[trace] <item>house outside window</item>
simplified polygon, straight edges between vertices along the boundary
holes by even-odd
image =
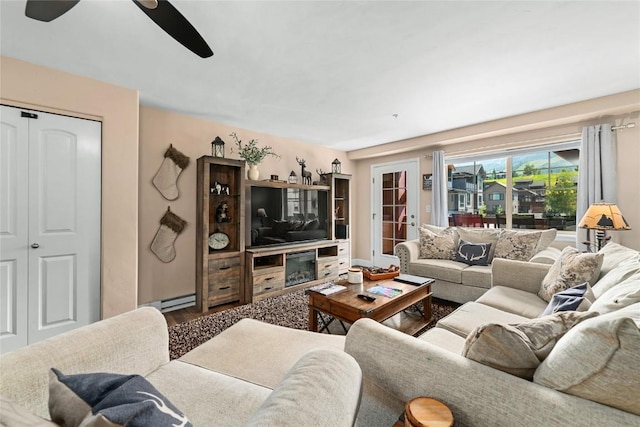
[[[484,187],[485,172],[481,165],[472,165],[461,165],[448,168],[448,173],[449,213],[472,213],[477,212],[483,202],[483,192],[478,190]]]
[[[480,213],[484,218],[485,226],[542,229],[555,228],[566,231],[575,231],[576,223],[576,210],[579,151],[579,141],[572,141],[543,147],[513,150],[507,155],[479,155],[472,159],[464,158],[447,161],[449,165],[449,213],[453,215],[461,212]],[[511,203],[506,203],[509,192],[511,196]],[[463,199],[469,203],[463,204]]]

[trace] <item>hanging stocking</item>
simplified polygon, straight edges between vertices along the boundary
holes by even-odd
[[[174,244],[178,236],[186,226],[187,222],[171,212],[169,206],[167,211],[160,221],[160,226],[151,244],[151,251],[163,262],[168,263],[172,261],[176,256]]]
[[[152,181],[155,186],[165,199],[170,200],[174,200],[179,197],[179,193],[177,185],[178,178],[181,173],[188,165],[190,160],[188,156],[185,155],[170,145],[164,155],[164,159],[158,171]]]

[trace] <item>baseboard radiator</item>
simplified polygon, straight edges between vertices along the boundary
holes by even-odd
[[[195,306],[195,301],[196,299],[195,294],[190,294],[184,296],[168,299],[160,301],[160,305],[159,307],[160,311],[164,313],[176,310],[190,307]]]

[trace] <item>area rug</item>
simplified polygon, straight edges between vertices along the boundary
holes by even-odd
[[[280,296],[267,298],[258,302],[237,307],[205,316],[169,327],[169,347],[171,359],[179,358],[187,352],[210,339],[244,318],[256,319],[268,323],[307,331],[309,322],[308,297],[303,289]],[[433,326],[439,319],[447,315],[460,305],[442,300],[432,299],[433,321],[419,333],[421,333]]]

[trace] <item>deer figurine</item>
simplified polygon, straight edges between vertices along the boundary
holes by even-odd
[[[316,172],[319,176],[319,180],[313,182],[313,185],[327,185],[327,178],[326,173],[321,170],[323,169],[316,169]]]
[[[303,159],[298,159],[298,157],[296,157],[296,159],[298,163],[301,167],[301,174],[302,184],[306,184],[311,185],[312,177],[312,173],[309,171],[305,171],[306,165],[306,161]]]

